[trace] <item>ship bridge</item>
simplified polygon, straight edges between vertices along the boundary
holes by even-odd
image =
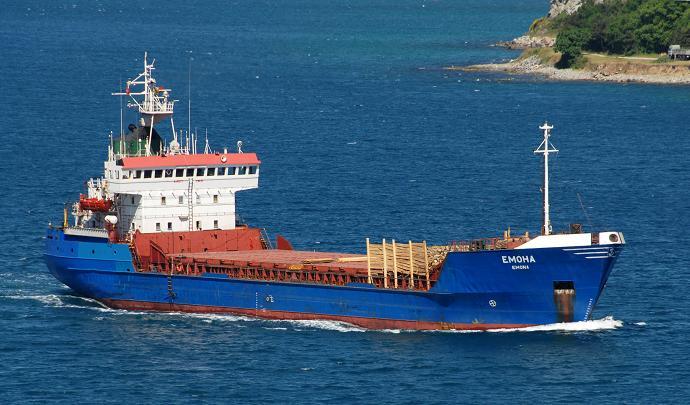
[[[235,192],[258,188],[260,161],[255,153],[209,153],[205,154],[187,154],[132,157],[126,156],[105,162],[105,177],[108,193],[115,202],[119,223],[118,227],[121,234],[131,231],[150,232],[182,231],[220,229],[234,229],[236,225]]]
[[[145,53],[143,72],[127,82],[126,90],[112,95],[129,98],[127,106],[137,110],[140,116],[139,125],[130,124],[126,134],[123,127],[117,140],[111,137],[103,178],[91,179],[87,184],[87,194],[74,206],[75,226],[97,228],[101,227],[114,228],[121,237],[132,233],[182,232],[204,230],[235,230],[237,220],[234,193],[258,187],[260,161],[255,153],[243,153],[241,141],[237,143],[237,151],[231,154],[225,147],[221,153],[211,149],[207,139],[202,153],[197,152],[197,133],[176,131],[172,115],[175,101],[169,99],[171,90],[160,86],[152,75],[155,60],[149,64]],[[170,118],[171,136],[166,144],[154,126],[165,118]]]

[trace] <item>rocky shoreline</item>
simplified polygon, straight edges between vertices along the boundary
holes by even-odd
[[[567,81],[594,81],[626,83],[673,84],[690,84],[690,66],[666,65],[662,64],[654,65],[644,65],[632,63],[622,64],[615,63],[594,65],[586,69],[558,69],[553,66],[542,64],[538,56],[530,56],[525,58],[498,64],[485,64],[466,66],[452,66],[444,69],[450,70],[471,71],[488,71],[503,72],[513,74],[525,74],[540,75],[552,80]]]
[[[469,66],[450,66],[448,70],[505,72],[511,74],[520,74],[539,75],[551,80],[568,81],[593,81],[623,83],[677,84],[690,85],[690,62],[657,61],[657,57],[645,56],[631,57],[595,54],[585,54],[577,69],[559,69],[555,67],[560,58],[560,54],[554,51],[556,33],[548,29],[548,22],[563,14],[571,15],[577,12],[586,0],[550,0],[550,7],[547,15],[534,21],[526,34],[511,40],[498,42],[495,46],[524,50],[519,58],[506,63],[473,65]],[[591,0],[596,4],[605,2],[605,0]]]
[[[553,47],[555,43],[555,38],[540,36],[523,35],[512,40],[508,41],[501,41],[495,44],[495,46],[504,47],[510,49],[527,49],[534,48]]]

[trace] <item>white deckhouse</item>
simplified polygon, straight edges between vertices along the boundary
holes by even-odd
[[[104,177],[89,180],[87,184],[88,194],[80,197],[80,202],[74,205],[75,228],[95,228],[114,227],[121,238],[138,231],[144,233],[189,231],[219,229],[223,230],[234,229],[236,225],[235,202],[235,192],[258,187],[260,161],[255,153],[243,153],[239,141],[237,153],[211,152],[207,141],[203,153],[196,153],[196,135],[186,134],[184,146],[179,143],[172,116],[175,100],[169,100],[170,90],[158,86],[151,74],[154,63],[148,64],[146,54],[144,58],[144,71],[133,80],[127,81],[126,93],[113,93],[118,96],[128,96],[131,100],[127,106],[137,108],[140,115],[140,128],[130,124],[128,134],[122,133],[118,140],[111,140],[108,157],[104,164]],[[172,141],[165,145],[153,126],[165,118],[170,118],[172,133]],[[134,86],[142,86],[141,92],[134,92],[130,89]]]

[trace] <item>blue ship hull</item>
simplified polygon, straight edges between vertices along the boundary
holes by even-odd
[[[110,243],[105,239],[65,235],[62,230],[50,229],[48,234],[45,258],[49,270],[56,278],[79,294],[99,301],[113,308],[173,311],[230,313],[277,319],[326,319],[343,321],[370,328],[441,329],[485,329],[528,326],[590,319],[594,308],[602,292],[622,245],[598,245],[593,247],[549,248],[449,253],[437,280],[429,291],[385,289],[361,284],[344,286],[237,279],[212,274],[192,276],[135,271],[129,247],[125,244]]]

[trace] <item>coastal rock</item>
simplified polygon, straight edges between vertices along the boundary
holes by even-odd
[[[526,34],[509,41],[502,41],[497,43],[496,46],[501,46],[510,49],[523,49],[534,48],[553,47],[555,43],[555,38],[544,36]],[[572,14],[578,10],[586,0],[550,0],[550,7],[546,18],[553,18],[563,13]],[[607,0],[593,0],[596,5]]]
[[[550,65],[546,65],[536,56],[530,56],[525,58],[511,61],[506,63],[477,65],[465,67],[450,67],[445,69],[453,70],[476,71],[497,71],[515,74],[526,74],[539,75],[552,80],[569,81],[594,81],[628,83],[682,84],[690,84],[690,67],[684,66],[680,68],[676,66],[649,64],[639,64],[623,62],[600,63],[587,69],[558,69]]]
[[[535,48],[550,47],[554,46],[555,39],[551,37],[539,36],[524,35],[509,41],[503,41],[496,44],[497,46],[501,46],[505,47],[509,49],[520,49]]]
[[[549,11],[547,15],[548,18],[553,18],[559,15],[564,12],[570,15],[574,13],[581,7],[585,0],[550,0],[550,7]],[[594,4],[600,4],[605,0],[594,0]]]

